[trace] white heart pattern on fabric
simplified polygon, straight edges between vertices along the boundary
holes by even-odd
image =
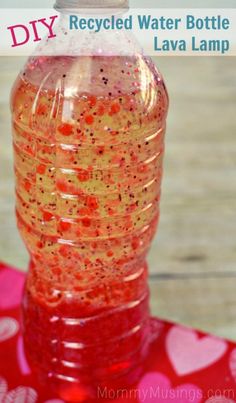
[[[3,399],[7,392],[8,388],[8,386],[6,380],[4,378],[0,377],[0,403],[4,402],[3,401]]]
[[[24,386],[20,386],[8,392],[8,385],[6,381],[3,377],[0,377],[0,403],[36,403],[38,398],[38,394],[37,393],[33,388]],[[65,402],[59,399],[51,399],[44,402],[45,403],[65,403]]]
[[[138,388],[138,397],[140,403],[157,403],[155,402],[164,403],[200,403],[202,400],[202,391],[197,386],[190,384],[186,384],[180,385],[172,389],[170,381],[166,376],[160,373],[156,372],[150,372],[145,375],[140,382]]]
[[[166,338],[166,350],[171,363],[176,372],[179,376],[183,376],[204,369],[217,362],[225,353],[227,351],[228,345],[224,340],[211,336],[206,336],[199,338],[196,331],[180,326],[173,326],[169,331]]]
[[[236,349],[233,349],[230,355],[229,362],[229,366],[230,368],[231,374],[235,382],[236,382]]]
[[[29,387],[20,386],[15,389],[7,393],[7,394],[4,400],[4,403],[35,403],[37,400],[37,392],[33,389]]]
[[[205,403],[236,403],[234,400],[229,399],[224,396],[214,396],[205,401]]]
[[[4,317],[0,318],[0,342],[6,341],[17,334],[19,330],[19,325],[17,321],[13,318],[9,317]]]

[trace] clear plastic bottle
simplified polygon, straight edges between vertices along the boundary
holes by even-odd
[[[77,45],[80,40],[94,50],[92,55],[78,55],[36,56],[30,58],[14,84],[11,100],[15,162],[16,192],[16,211],[19,230],[30,254],[30,261],[23,306],[25,347],[30,364],[41,380],[54,387],[60,397],[67,401],[91,401],[97,397],[97,386],[117,386],[132,382],[135,371],[141,368],[150,342],[149,294],[148,288],[146,256],[158,222],[164,143],[165,124],[168,106],[168,97],[162,77],[151,60],[143,56],[141,50],[137,52],[136,44],[123,32],[109,33],[109,40],[93,35],[76,37]],[[69,46],[76,41],[67,40],[64,15],[57,29],[57,38],[63,37],[63,46]],[[134,48],[133,54],[122,55],[122,49]],[[116,53],[110,50],[116,46]]]

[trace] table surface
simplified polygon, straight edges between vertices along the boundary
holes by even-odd
[[[166,141],[165,172],[162,191],[161,218],[158,232],[149,255],[151,298],[152,312],[160,317],[179,322],[232,339],[236,339],[236,190],[236,137],[236,112],[235,108],[236,92],[235,58],[229,57],[161,57],[156,62],[165,77],[170,97],[170,108]],[[0,259],[19,267],[23,270],[27,267],[28,256],[16,229],[14,213],[14,191],[9,104],[9,94],[12,83],[24,61],[20,58],[10,58],[0,57],[0,118],[1,136],[0,159]]]

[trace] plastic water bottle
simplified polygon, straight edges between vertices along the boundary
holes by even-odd
[[[19,230],[30,254],[30,262],[23,303],[25,348],[30,365],[42,381],[54,388],[63,400],[76,402],[91,401],[97,397],[97,388],[103,386],[116,387],[132,380],[133,373],[142,367],[150,342],[149,292],[148,288],[146,256],[158,222],[164,143],[165,124],[168,106],[168,98],[163,79],[152,61],[135,50],[133,54],[123,55],[123,50],[137,47],[123,31],[106,34],[103,40],[95,35],[89,35],[84,42],[92,50],[92,54],[67,55],[66,51],[75,41],[79,47],[84,38],[81,33],[73,43],[67,34],[63,7],[82,6],[84,2],[59,0],[56,6],[62,10],[62,17],[57,30],[58,39],[63,36],[64,55],[35,56],[30,58],[14,84],[11,100],[16,187],[16,211]],[[107,0],[106,6],[127,6],[126,2]],[[88,5],[105,5],[100,0]]]

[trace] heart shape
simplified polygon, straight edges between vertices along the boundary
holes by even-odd
[[[140,403],[156,403],[158,400],[158,403],[198,403],[202,401],[202,397],[203,393],[199,388],[194,385],[190,384],[186,384],[178,386],[172,389],[170,381],[167,377],[160,373],[152,372],[153,373],[148,373],[144,376],[139,384],[138,389],[138,395]]]
[[[35,403],[37,400],[37,394],[35,390],[29,387],[20,386],[15,389],[14,389],[7,393],[6,397],[5,395],[4,403],[14,403],[18,402],[31,403]]]
[[[18,386],[17,388],[13,389],[10,391],[8,391],[8,385],[5,379],[1,377],[0,378],[0,403],[36,403],[38,398],[38,394],[37,394],[36,390],[30,387],[22,386]],[[65,403],[65,402],[59,399],[51,399],[44,402],[45,403]]]
[[[9,339],[17,334],[17,333],[19,329],[19,325],[17,321],[13,318],[9,317],[4,317],[0,318],[0,342],[2,342]]]
[[[23,273],[18,272],[14,270],[2,269],[0,272],[0,309],[12,309],[18,306],[20,303],[22,295],[22,291],[24,283],[24,277]],[[14,283],[14,288],[13,286]]]
[[[28,403],[35,403],[37,400],[37,392],[33,389],[29,387],[21,386],[18,387],[8,392],[8,385],[5,379],[1,377],[0,378],[0,402],[9,403],[23,403],[21,402]]]
[[[7,392],[8,386],[6,380],[4,378],[0,377],[0,402],[2,403],[3,401],[3,399],[5,395]]]
[[[207,336],[199,338],[196,331],[180,326],[173,326],[169,331],[166,338],[166,348],[168,356],[176,372],[180,377],[203,369],[208,367],[219,360],[225,353],[228,347],[227,343],[223,340],[212,336]]]

